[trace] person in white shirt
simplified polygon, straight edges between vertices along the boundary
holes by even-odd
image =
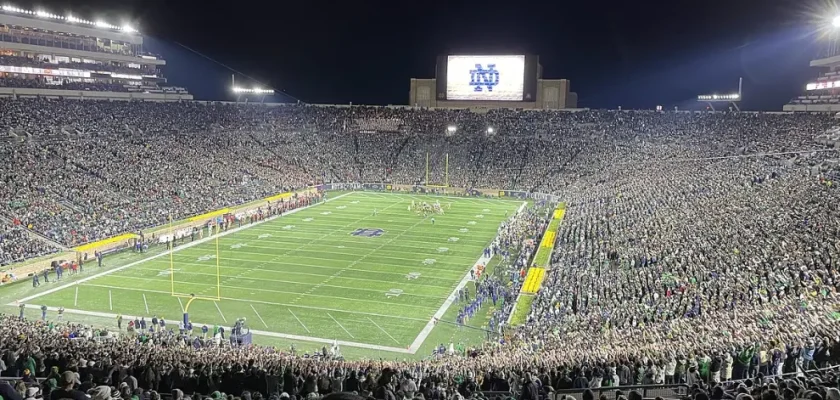
[[[669,356],[669,357],[665,365],[664,371],[665,375],[665,384],[675,384],[674,376],[677,362],[673,356]]]

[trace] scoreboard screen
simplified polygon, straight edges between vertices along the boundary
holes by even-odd
[[[515,55],[450,55],[439,57],[437,71],[437,100],[462,101],[536,101],[537,63],[537,56]]]
[[[525,70],[525,55],[517,56],[448,56],[447,65],[446,94],[447,100],[484,100],[507,101],[523,101]]]

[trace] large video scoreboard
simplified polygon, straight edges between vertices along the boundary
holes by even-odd
[[[451,101],[526,101],[531,102],[536,101],[538,61],[538,57],[526,55],[448,55],[438,57],[437,70],[437,99]]]

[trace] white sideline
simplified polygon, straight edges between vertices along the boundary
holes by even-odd
[[[55,292],[63,289],[123,270],[145,262],[169,255],[170,251],[166,251],[159,254],[112,269],[95,274],[67,284],[61,285],[19,300],[15,303],[7,304],[11,307],[21,303],[25,303],[32,300]],[[232,229],[225,232],[189,243],[178,248],[171,252],[174,253],[205,243],[218,237],[224,236],[235,233],[254,226],[271,221],[277,218],[287,215],[346,196],[355,192],[349,192],[335,197],[326,199],[324,202],[310,205],[295,209],[281,215],[276,215],[255,223]]]
[[[434,315],[433,318],[428,321],[426,325],[409,347],[410,354],[415,354],[419,349],[434,328],[436,320],[442,318],[445,313],[454,301],[457,292],[461,289],[465,287],[467,283],[471,278],[470,272],[478,265],[486,265],[493,257],[486,257],[482,255],[476,262],[472,268],[468,271],[463,278]],[[527,206],[527,202],[524,201],[516,213],[521,213],[523,209]]]
[[[344,346],[399,353],[414,354],[407,349],[401,348],[346,341],[304,336],[250,329],[250,332],[256,335],[303,341],[330,344],[337,343]],[[71,309],[65,309],[65,312],[74,314],[115,319],[118,314]],[[40,310],[40,306],[32,304],[26,304],[25,307],[29,309],[36,309]],[[198,322],[193,322],[194,327],[204,325],[212,326],[215,324],[206,324]],[[124,315],[123,317],[127,320],[140,318],[140,316],[132,316]],[[55,307],[48,307],[48,311],[55,311],[59,309]]]

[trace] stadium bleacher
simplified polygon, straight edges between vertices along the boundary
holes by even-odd
[[[443,157],[448,153],[451,186],[551,193],[567,202],[566,218],[558,232],[553,266],[523,325],[506,331],[505,340],[451,355],[446,349],[427,361],[366,362],[297,355],[264,347],[232,348],[176,331],[133,336],[75,324],[40,322],[5,315],[0,323],[0,374],[23,382],[21,398],[39,398],[26,388],[39,387],[42,394],[75,386],[97,399],[210,396],[315,398],[342,391],[383,399],[472,397],[495,392],[520,399],[557,398],[566,393],[586,398],[603,386],[625,386],[627,398],[641,398],[644,389],[632,385],[660,385],[668,398],[702,394],[707,398],[834,399],[839,397],[837,372],[820,372],[818,382],[803,371],[835,365],[840,352],[835,305],[840,276],[837,148],[828,132],[837,122],[825,114],[588,111],[574,112],[495,110],[487,112],[381,107],[281,106],[28,99],[0,99],[0,154],[6,162],[0,173],[0,261],[11,262],[56,251],[50,243],[72,246],[165,223],[170,216],[181,218],[262,198],[282,191],[327,182],[383,182],[413,185],[444,181]],[[501,232],[505,240],[525,247],[514,266],[525,267],[546,216],[528,210]],[[0,385],[0,395],[14,400],[13,387]],[[495,320],[506,320],[511,308],[496,309]],[[426,154],[433,160],[425,183]]]

